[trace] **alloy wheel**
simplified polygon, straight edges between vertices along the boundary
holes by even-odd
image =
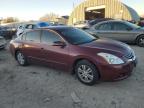
[[[88,83],[92,81],[93,81],[94,76],[93,75],[93,71],[90,66],[84,65],[80,65],[78,68],[78,75],[81,80],[86,83]]]
[[[17,55],[17,59],[20,64],[20,65],[24,65],[25,63],[25,59],[23,54],[19,52]]]
[[[144,37],[142,37],[141,39],[140,37],[139,43],[140,45],[144,45]]]

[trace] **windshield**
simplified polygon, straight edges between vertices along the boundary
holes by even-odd
[[[126,22],[127,25],[135,29],[141,28],[141,27],[135,24],[128,22]]]
[[[91,42],[95,40],[96,40],[96,38],[89,34],[79,29],[73,28],[67,28],[60,30],[60,32],[66,40],[70,43],[75,45],[87,43]]]

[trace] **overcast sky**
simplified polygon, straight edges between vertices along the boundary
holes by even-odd
[[[0,17],[6,17],[11,16],[16,17],[22,20],[29,20],[33,19],[36,20],[40,17],[46,14],[47,13],[53,12],[58,14],[61,15],[70,15],[73,9],[73,3],[78,4],[85,0],[1,0],[0,5]],[[120,0],[123,2],[128,5],[132,7],[140,14],[144,14],[144,0]]]

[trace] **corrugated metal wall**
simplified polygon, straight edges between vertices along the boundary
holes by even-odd
[[[118,0],[87,0],[75,8],[70,17],[69,20],[68,24],[71,25],[74,23],[78,21],[84,21],[85,19],[85,12],[86,8],[90,7],[101,6],[99,5],[103,5],[107,6],[105,8],[105,18],[116,18],[116,16],[121,15],[121,19],[130,20],[134,20],[131,18],[133,18],[127,7],[122,3]]]

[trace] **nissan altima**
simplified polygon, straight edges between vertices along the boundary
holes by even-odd
[[[105,39],[96,38],[89,34],[85,32],[75,28],[62,26],[63,27],[51,27],[38,29],[26,32],[26,33],[15,39],[10,42],[10,50],[12,54],[17,61],[21,66],[25,66],[29,64],[34,62],[37,63],[42,63],[46,64],[51,67],[64,70],[68,72],[75,73],[79,80],[81,82],[87,85],[92,85],[96,83],[96,82],[100,80],[104,81],[119,80],[124,79],[131,75],[132,72],[137,63],[136,56],[133,50],[127,45],[123,43],[117,41]]]

